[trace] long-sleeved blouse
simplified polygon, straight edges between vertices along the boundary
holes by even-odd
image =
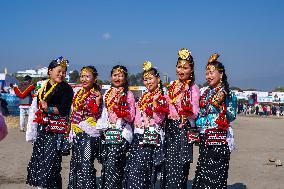
[[[121,102],[123,100],[121,96],[120,95],[121,91],[118,88],[112,87],[110,89],[105,92],[103,99],[103,108],[102,115],[100,119],[98,119],[97,125],[100,129],[104,130],[111,129],[117,129],[122,130],[122,136],[129,142],[131,142],[133,138],[133,130],[131,125],[132,125],[135,115],[135,101],[134,96],[132,92],[128,90],[126,96],[124,107],[128,107],[123,112],[127,115],[123,117],[119,115],[116,114],[118,113],[114,110],[119,107],[118,106],[116,102],[119,97]]]
[[[70,117],[71,127],[72,129],[70,133],[70,138],[74,138],[76,131],[75,131],[78,127],[80,131],[80,129],[91,136],[96,137],[100,135],[100,131],[96,126],[96,121],[100,118],[101,114],[101,109],[96,103],[96,98],[100,95],[98,91],[92,89],[84,94],[81,93],[83,89],[80,89],[76,94],[73,99],[72,112]]]
[[[170,88],[169,92],[168,90],[169,112],[169,119],[176,120],[180,120],[181,118],[180,110],[181,112],[182,110],[182,103],[184,95],[184,92],[187,91],[189,92],[190,99],[190,103],[192,106],[192,115],[188,118],[190,119],[194,119],[197,117],[199,109],[199,104],[200,92],[199,87],[195,84],[194,84],[190,87],[187,85],[180,85],[184,87],[178,87],[178,80],[174,81],[174,82]],[[172,93],[172,96],[171,94],[169,93]]]
[[[208,128],[215,128],[219,125],[215,122],[219,116],[220,112],[220,107],[222,106],[215,106],[210,103],[206,103],[208,104],[204,107],[200,107],[200,113],[199,113],[196,121],[196,125],[201,128],[207,129]],[[226,114],[229,123],[236,119],[236,115],[237,101],[236,97],[234,93],[230,92],[228,96],[225,99],[225,104],[227,109]],[[204,91],[209,90],[206,92],[208,92],[205,98],[208,102],[209,101],[211,100],[209,99],[216,89],[217,88],[209,88]],[[220,93],[224,91],[223,87],[221,90],[219,90],[215,96],[218,97]]]
[[[136,113],[134,121],[134,133],[136,133],[143,134],[145,129],[149,127],[150,126],[155,126],[158,130],[161,125],[165,119],[167,114],[168,108],[168,104],[166,95],[161,95],[158,100],[158,103],[156,107],[153,107],[153,99],[152,99],[148,101],[144,101],[145,104],[138,105],[143,102],[143,98],[147,97],[149,98],[153,98],[153,94],[149,92],[145,92],[140,98],[137,104],[136,109]],[[151,116],[150,114],[146,112],[147,106],[151,108]],[[158,110],[157,106],[158,107],[160,108]]]
[[[218,92],[218,88],[207,88],[202,96],[200,100],[201,104],[203,100],[207,103],[202,107],[200,107],[200,112],[196,120],[196,124],[199,129],[200,133],[203,133],[209,130],[213,130],[219,126],[218,123],[218,119],[220,122],[222,116],[223,117],[220,113],[224,107],[222,106],[225,106],[226,110],[225,116],[228,128],[226,130],[227,133],[226,140],[230,150],[232,151],[235,147],[234,140],[234,134],[232,126],[230,123],[236,119],[237,98],[236,97],[234,93],[230,91],[228,95],[227,94],[224,100],[223,100],[219,98],[223,94],[225,94],[224,89],[225,88],[221,88]],[[217,104],[211,103],[212,102],[217,102]]]

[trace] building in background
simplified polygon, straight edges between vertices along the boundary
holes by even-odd
[[[44,68],[34,69],[30,69],[22,71],[18,71],[16,72],[16,76],[21,77],[26,77],[24,76],[28,75],[34,78],[37,77],[48,77],[48,68],[46,67],[42,67]]]
[[[31,76],[33,78],[40,78],[38,77],[44,78],[48,78],[48,67],[42,67],[44,68],[34,69],[30,69],[22,71],[17,71],[16,74],[17,77],[25,77],[27,75]],[[67,72],[66,77],[66,81],[68,82],[70,77],[69,75],[71,71],[69,72]]]

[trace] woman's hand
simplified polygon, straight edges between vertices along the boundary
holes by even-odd
[[[218,99],[219,104],[221,104],[225,101],[227,93],[224,91],[223,91],[219,93],[217,97]]]
[[[159,92],[154,95],[153,100],[153,104],[154,108],[156,105],[157,107],[158,101],[162,93],[160,90]]]
[[[102,94],[99,92],[97,92],[96,95],[97,95],[95,100],[97,105],[100,106],[102,98]]]
[[[43,101],[40,101],[41,106],[42,110],[45,110],[43,111],[48,112],[48,106],[47,102]]]

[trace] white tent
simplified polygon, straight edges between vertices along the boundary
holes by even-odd
[[[9,86],[10,83],[14,83],[18,84],[19,82],[15,77],[4,73],[0,73],[0,84],[1,88],[2,86],[4,87]]]

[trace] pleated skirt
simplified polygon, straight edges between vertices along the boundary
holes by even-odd
[[[150,145],[146,144],[142,144],[144,135],[142,134],[135,134],[127,163],[126,168],[124,187],[125,189],[129,189],[133,188],[138,189],[150,189],[154,188],[157,180],[157,173],[161,171],[164,160],[163,144],[159,135],[159,142],[160,146]]]
[[[195,173],[195,177],[193,181],[193,189],[202,189],[206,188],[211,189],[226,189],[227,187],[227,182],[229,166],[230,155],[230,151],[228,145],[221,145],[205,146],[205,140],[204,135],[201,135],[201,142],[199,148],[199,156]]]
[[[125,166],[126,164],[126,153],[128,152],[129,148],[129,144],[124,138],[122,144],[103,144],[102,161],[102,169],[99,187],[101,189],[121,189],[123,180]]]
[[[68,189],[95,189],[97,188],[96,181],[96,172],[97,172],[94,166],[94,162],[96,158],[100,161],[100,150],[101,142],[100,137],[94,137],[90,136],[84,132],[80,132],[82,133],[78,133],[74,139],[74,142],[72,146],[72,155],[70,163],[70,169]]]
[[[32,155],[27,168],[27,179],[26,183],[33,186],[41,187],[51,189],[62,189],[62,180],[60,172],[61,172],[62,152],[58,149],[59,141],[62,141],[59,137],[60,134],[55,133],[45,132],[44,126],[40,125],[38,127],[38,132],[37,137],[33,145],[33,150]]]
[[[181,122],[169,119],[166,124],[165,137],[165,164],[164,168],[162,184],[162,188],[171,189],[186,189],[187,187],[188,176],[190,167],[190,163],[192,163],[193,157],[193,148],[192,144],[188,143],[187,134],[187,125],[182,128],[178,128]]]

